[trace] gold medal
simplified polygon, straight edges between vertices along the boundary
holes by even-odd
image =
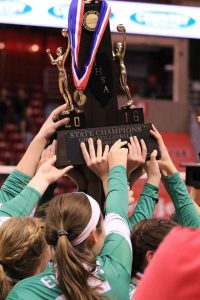
[[[99,17],[99,12],[92,10],[87,12],[86,12],[83,17],[83,26],[89,31],[95,31]]]
[[[74,93],[74,101],[78,104],[76,105],[81,106],[85,105],[87,98],[83,92],[84,91],[78,90],[77,89]]]

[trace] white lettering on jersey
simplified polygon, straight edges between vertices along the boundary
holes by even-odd
[[[0,209],[3,205],[3,203],[0,203]]]
[[[56,280],[55,276],[51,275],[50,276],[46,276],[40,279],[40,280],[44,285],[50,289],[54,288],[55,286],[56,288],[57,283],[56,285]]]

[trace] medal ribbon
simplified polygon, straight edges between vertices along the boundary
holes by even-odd
[[[68,32],[71,46],[72,64],[72,73],[75,86],[78,90],[84,90],[87,84],[92,68],[98,48],[102,38],[108,22],[111,10],[105,0],[102,0],[101,8],[96,28],[93,34],[89,54],[84,65],[81,74],[78,67],[78,59],[80,47],[81,36],[83,20],[84,8],[84,0],[72,0],[69,10],[68,21]]]

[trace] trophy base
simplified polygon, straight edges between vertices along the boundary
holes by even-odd
[[[84,160],[81,152],[80,143],[83,142],[87,143],[88,138],[92,137],[94,141],[100,138],[104,147],[107,143],[110,146],[119,139],[129,141],[130,136],[137,136],[138,140],[144,139],[147,147],[147,161],[150,157],[151,152],[155,149],[158,151],[157,159],[161,158],[158,145],[156,140],[150,133],[150,129],[152,129],[152,124],[133,124],[131,125],[125,125],[105,127],[94,128],[80,129],[60,131],[57,132],[57,158],[56,167],[63,167],[67,165],[79,165],[84,164]]]
[[[144,119],[143,108],[137,108],[133,107],[133,108],[129,106],[124,106],[120,109],[119,114],[120,124],[124,124],[128,125],[133,124],[142,124],[144,123]]]
[[[65,118],[69,118],[69,122],[66,125],[59,128],[58,131],[63,131],[67,129],[79,129],[84,128],[86,127],[85,114],[83,111],[75,109],[76,110],[70,111],[65,111],[61,114],[55,117],[55,121],[60,120]]]

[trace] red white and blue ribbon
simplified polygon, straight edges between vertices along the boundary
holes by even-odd
[[[72,64],[72,73],[75,86],[78,90],[84,90],[87,85],[97,51],[99,46],[105,30],[109,19],[111,10],[105,0],[102,0],[101,8],[95,31],[94,31],[88,56],[81,72],[79,71],[79,67],[78,60],[80,47],[81,35],[83,22],[84,8],[84,4],[85,6],[84,0],[72,0],[69,10],[68,19],[68,32],[71,46]]]

